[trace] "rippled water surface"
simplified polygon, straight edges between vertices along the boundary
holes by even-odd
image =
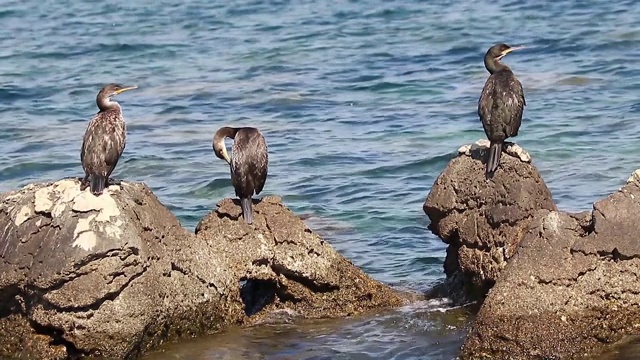
[[[477,100],[487,75],[481,59],[489,46],[499,41],[531,47],[505,58],[524,85],[528,105],[517,141],[531,153],[561,209],[587,210],[593,201],[617,189],[640,163],[640,24],[640,1],[381,1],[156,0],[91,2],[47,1],[0,1],[0,191],[14,189],[30,182],[80,175],[79,150],[88,119],[96,112],[95,95],[101,86],[112,81],[141,87],[118,97],[128,122],[128,145],[114,176],[145,182],[189,229],[223,197],[233,196],[226,165],[211,154],[211,136],[222,125],[259,127],[266,136],[270,151],[269,176],[264,194],[279,194],[296,213],[311,213],[310,226],[326,236],[337,249],[377,279],[402,288],[424,291],[441,278],[445,245],[427,231],[428,220],[420,208],[432,184],[460,145],[484,137],[476,112]],[[465,329],[454,314],[440,314],[441,304],[423,304],[371,317],[232,331],[191,343],[173,345],[149,359],[323,358],[452,359],[462,341]]]

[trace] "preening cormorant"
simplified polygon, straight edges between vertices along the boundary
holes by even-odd
[[[230,166],[231,180],[234,187],[236,196],[240,198],[243,217],[247,224],[251,224],[253,221],[252,198],[253,194],[258,194],[262,191],[267,177],[268,165],[268,151],[265,139],[258,129],[251,127],[242,127],[238,128],[228,127],[221,127],[215,134],[213,140],[213,148],[214,152],[217,157],[226,161]],[[228,155],[224,141],[226,137],[233,139],[231,158]]]
[[[524,46],[514,47],[501,43],[491,47],[487,52],[484,58],[484,64],[490,75],[485,84],[478,103],[478,114],[482,122],[484,130],[491,144],[486,165],[486,175],[487,179],[491,178],[499,166],[503,143],[507,138],[517,136],[522,119],[523,109],[526,104],[522,86],[509,67],[500,62],[502,58],[512,51],[524,48]]]
[[[137,86],[130,86],[126,87],[116,84],[108,84],[99,91],[96,100],[99,111],[91,120],[84,135],[81,153],[81,162],[86,176],[82,179],[81,191],[89,186],[92,194],[99,196],[109,184],[109,178],[115,167],[125,147],[126,137],[126,125],[122,114],[122,110],[118,102],[111,100],[112,96],[137,88]],[[120,181],[112,181],[112,184],[118,184]]]

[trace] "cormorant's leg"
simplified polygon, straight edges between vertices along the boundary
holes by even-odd
[[[78,178],[80,181],[80,191],[84,191],[89,185],[89,176],[87,173],[84,178]]]

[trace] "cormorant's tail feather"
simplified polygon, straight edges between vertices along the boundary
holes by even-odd
[[[97,196],[101,194],[105,188],[107,183],[107,177],[93,174],[94,175],[90,175],[90,189],[91,193]]]
[[[502,143],[494,143],[492,142],[490,146],[488,159],[486,165],[486,178],[488,179],[492,178],[493,174],[497,169],[499,165],[502,151]]]
[[[247,224],[252,224],[253,220],[252,201],[251,197],[247,198],[241,198],[241,205],[243,216],[244,219]]]

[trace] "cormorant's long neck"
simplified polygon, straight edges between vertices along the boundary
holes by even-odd
[[[121,108],[118,102],[111,100],[110,97],[103,97],[99,96],[97,99],[97,105],[101,112],[107,111],[110,110],[121,110]]]
[[[485,66],[491,75],[492,74],[505,70],[510,70],[510,68],[506,65],[502,63],[498,60],[492,57],[488,56],[486,56],[484,60]]]
[[[215,155],[219,158],[224,160],[231,165],[231,160],[226,150],[226,146],[224,141],[226,137],[233,139],[235,139],[236,134],[239,129],[230,127],[222,127],[215,133],[213,141],[213,148]]]

